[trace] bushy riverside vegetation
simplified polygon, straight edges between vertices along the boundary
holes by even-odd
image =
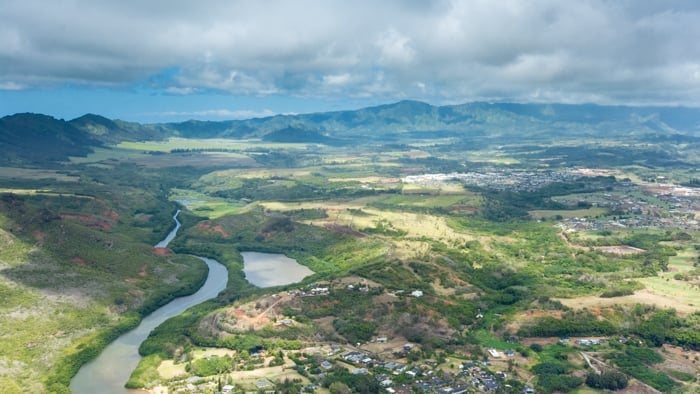
[[[130,172],[133,178],[136,169],[120,168],[118,177],[87,169],[82,174],[91,178],[79,183],[62,183],[49,180],[22,180],[15,183],[24,190],[38,190],[31,193],[5,193],[0,196],[0,216],[2,220],[2,281],[0,285],[6,295],[2,310],[3,315],[17,317],[0,319],[3,332],[8,333],[2,342],[2,355],[13,355],[15,361],[27,364],[21,385],[37,392],[42,384],[51,391],[63,392],[80,366],[97,355],[105,345],[137,324],[140,318],[177,296],[190,294],[200,287],[206,276],[206,266],[198,260],[184,255],[157,255],[152,249],[153,244],[171,229],[174,204],[158,196],[159,181],[139,173],[139,185],[126,184]]]
[[[613,390],[642,382],[664,392],[696,389],[700,327],[698,257],[700,241],[694,221],[695,197],[676,196],[658,180],[694,185],[696,140],[650,149],[647,134],[594,147],[589,137],[567,135],[561,143],[545,132],[524,136],[522,140],[481,130],[404,130],[394,125],[384,135],[370,132],[357,142],[349,131],[330,137],[300,120],[298,125],[267,126],[270,137],[254,134],[252,126],[187,123],[177,135],[195,137],[199,129],[211,138],[227,132],[246,140],[167,139],[176,125],[142,126],[150,141],[125,142],[117,148],[105,144],[138,138],[138,125],[100,123],[119,131],[75,153],[88,156],[59,163],[68,153],[33,162],[31,170],[6,167],[0,171],[0,292],[0,329],[5,333],[0,349],[0,384],[10,391],[68,393],[68,383],[79,367],[146,315],[173,298],[194,292],[205,280],[207,267],[192,255],[215,258],[228,268],[228,287],[217,298],[193,307],[156,328],[138,350],[145,357],[126,385],[135,388],[177,383],[177,378],[164,378],[157,368],[164,362],[219,385],[238,372],[284,365],[296,375],[271,381],[281,391],[298,392],[304,384],[315,384],[324,392],[377,392],[379,383],[372,375],[351,375],[351,363],[332,356],[303,353],[310,347],[337,345],[344,351],[369,346],[386,360],[399,360],[422,374],[429,369],[446,381],[460,375],[457,365],[475,363],[490,372],[508,372],[499,382],[506,392],[522,392],[527,381],[539,391]],[[245,280],[241,251],[283,253],[315,272],[301,282],[268,289],[255,287]],[[179,208],[182,228],[167,251],[152,248],[173,227],[172,214]],[[440,173],[471,173],[460,180],[427,177],[412,182],[403,177]],[[61,126],[70,137],[93,122],[90,117]],[[393,376],[396,382],[409,385],[416,381],[377,366],[371,374]],[[590,353],[607,365],[598,374],[581,355]],[[195,357],[199,348],[225,348],[225,355]],[[411,102],[385,109],[397,116],[414,106]],[[574,338],[602,339],[601,343],[579,345]],[[508,357],[494,358],[490,350],[512,351]],[[677,346],[686,357],[671,355],[670,345]],[[392,345],[379,346],[377,337],[386,338]]]

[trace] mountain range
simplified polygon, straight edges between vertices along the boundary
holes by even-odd
[[[24,165],[41,162],[57,162],[65,160],[70,156],[85,156],[95,147],[112,145],[124,141],[161,140],[172,137],[193,138],[258,138],[273,142],[295,142],[333,144],[381,143],[423,139],[445,138],[488,139],[493,142],[518,140],[533,143],[551,138],[594,138],[598,136],[622,139],[633,137],[651,141],[697,141],[700,136],[700,108],[676,107],[646,107],[555,104],[528,104],[475,102],[457,105],[436,106],[416,101],[401,101],[396,103],[354,110],[292,115],[280,115],[242,120],[216,121],[202,121],[192,120],[178,123],[144,124],[108,119],[99,115],[89,114],[67,121],[40,114],[23,113],[0,118],[0,148],[4,153],[0,159],[2,165]]]

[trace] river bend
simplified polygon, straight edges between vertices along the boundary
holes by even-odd
[[[78,394],[100,393],[105,394],[115,394],[136,393],[138,390],[128,390],[124,386],[141,359],[138,350],[139,346],[148,336],[151,331],[168,319],[178,315],[193,306],[215,297],[226,288],[228,277],[227,269],[220,263],[215,260],[196,256],[206,263],[209,269],[208,276],[202,287],[195,293],[189,296],[177,298],[146,316],[136,328],[124,334],[108,345],[97,358],[85,364],[71,381],[70,388],[73,393]],[[156,247],[166,247],[175,236],[181,225],[177,218],[179,210],[173,216],[176,226],[164,240],[157,244]]]

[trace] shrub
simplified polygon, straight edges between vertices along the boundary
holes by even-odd
[[[586,378],[585,382],[587,386],[597,389],[616,390],[624,389],[628,384],[628,378],[625,374],[615,371],[608,371],[600,374],[594,373],[589,373]]]

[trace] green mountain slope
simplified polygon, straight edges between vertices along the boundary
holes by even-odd
[[[69,156],[84,156],[91,152],[93,147],[100,146],[100,141],[76,128],[69,123],[49,116],[36,114],[18,114],[0,118],[0,150],[4,153],[0,158],[0,164],[5,165],[34,164],[57,162],[67,160]]]
[[[102,116],[93,114],[87,114],[67,122],[72,126],[100,141],[109,144],[115,144],[124,141],[153,140],[158,140],[167,137],[171,132],[167,127],[160,125],[142,124],[117,120],[111,120]]]

